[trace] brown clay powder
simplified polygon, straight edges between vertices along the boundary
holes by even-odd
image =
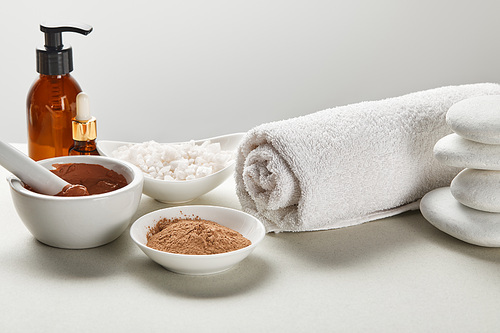
[[[250,245],[251,241],[246,238],[236,231],[211,221],[205,220],[198,218],[182,218],[178,219],[162,219],[150,230],[147,236],[147,246],[161,251],[180,254],[195,255],[205,255],[223,253],[240,249]]]

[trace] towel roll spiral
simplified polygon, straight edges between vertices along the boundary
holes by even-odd
[[[489,83],[444,87],[413,93],[398,97],[343,106],[317,112],[300,117],[259,125],[247,133],[238,149],[235,177],[237,194],[243,210],[260,218],[264,223],[268,232],[325,230],[355,225],[418,208],[418,200],[426,193],[435,188],[448,185],[460,169],[439,164],[433,157],[434,143],[451,132],[445,121],[445,115],[450,106],[463,99],[483,95],[500,94],[500,85]]]

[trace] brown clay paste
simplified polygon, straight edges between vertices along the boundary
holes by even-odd
[[[90,195],[110,192],[126,186],[127,182],[124,176],[114,171],[97,164],[75,163],[68,163],[64,164],[53,164],[54,169],[50,171],[74,186],[64,190],[57,195],[64,196],[86,195],[84,192],[79,192],[80,185],[85,187]]]

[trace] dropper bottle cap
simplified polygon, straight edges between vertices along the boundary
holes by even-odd
[[[73,140],[78,141],[88,141],[95,140],[97,136],[96,123],[96,118],[90,115],[90,111],[89,98],[87,94],[82,92],[77,95],[76,100],[76,115],[72,122],[72,126]]]

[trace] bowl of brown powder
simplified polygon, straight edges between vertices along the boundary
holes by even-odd
[[[166,208],[145,215],[136,220],[132,225],[130,231],[131,238],[148,257],[168,270],[181,274],[200,275],[218,273],[231,268],[247,257],[264,237],[265,229],[262,223],[253,216],[238,210],[223,207],[213,206],[197,205]]]

